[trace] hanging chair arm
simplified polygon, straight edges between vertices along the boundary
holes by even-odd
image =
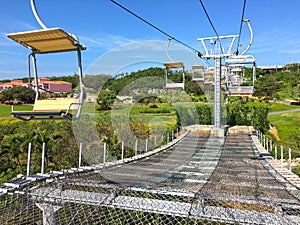
[[[78,66],[78,71],[80,92],[79,97],[79,105],[76,118],[78,118],[81,113],[81,110],[84,96],[84,92],[83,77],[82,67],[81,50],[81,46],[78,46],[77,49]]]
[[[35,84],[34,86],[36,94],[35,99],[36,102],[39,98],[39,90],[38,81],[37,68],[35,52],[33,49],[32,51],[28,56],[28,70],[29,84],[32,88],[33,84],[32,86],[30,79],[31,75],[31,68],[30,63],[31,65],[31,61],[32,59],[33,69]]]
[[[250,39],[249,43],[247,47],[241,54],[242,55],[244,55],[250,48],[253,42],[253,31],[251,26],[250,21],[249,19],[246,19],[242,21],[245,22],[246,22],[248,26],[250,34]]]
[[[169,53],[169,48],[170,44],[173,39],[174,38],[169,37],[171,38],[168,38],[168,43],[166,48],[166,52],[167,56],[171,62],[175,62],[174,61],[171,57]]]
[[[39,24],[43,29],[47,29],[47,26],[44,24],[40,18],[38,13],[36,9],[35,0],[30,0],[31,4],[31,8],[35,18]]]

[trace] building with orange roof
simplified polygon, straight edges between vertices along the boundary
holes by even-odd
[[[40,87],[42,93],[43,92],[61,93],[68,93],[72,92],[72,83],[64,81],[52,81],[48,78],[39,78],[38,81],[39,89]],[[35,80],[34,80],[31,82],[34,87],[35,84]]]
[[[5,90],[15,87],[19,86],[28,87],[29,89],[30,85],[28,82],[24,82],[21,80],[12,80],[11,82],[7,82],[3,83],[0,82],[0,92],[4,90]]]
[[[41,92],[63,93],[71,93],[72,91],[72,83],[63,81],[52,81],[48,78],[39,78],[38,80],[38,84]],[[14,87],[21,86],[31,88],[35,89],[34,88],[35,83],[34,79],[31,83],[31,86],[29,82],[24,82],[21,80],[11,80],[13,81],[2,83],[0,81],[0,92]]]

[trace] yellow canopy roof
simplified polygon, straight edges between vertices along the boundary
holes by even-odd
[[[167,68],[183,68],[184,66],[183,62],[167,62],[162,64]]]
[[[59,28],[51,28],[47,29],[33,31],[23,32],[17,33],[7,34],[7,38],[8,37],[24,46],[33,50],[39,53],[61,52],[68,51],[74,51],[79,47],[80,50],[85,50],[86,48],[80,44],[76,38],[63,30]]]
[[[194,65],[193,64],[192,69],[196,70],[197,69],[204,69],[204,66],[200,65]]]

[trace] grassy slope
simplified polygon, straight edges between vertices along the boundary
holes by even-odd
[[[287,147],[293,147],[297,149],[294,149],[300,152],[300,149],[296,147],[300,145],[300,143],[297,142],[300,140],[295,140],[295,136],[299,137],[300,133],[300,112],[289,112],[291,113],[286,113],[271,115],[268,116],[269,122],[275,126],[277,130],[282,143],[283,144]]]
[[[293,105],[289,105],[278,103],[269,103],[270,108],[270,112],[282,111],[285,110],[296,109],[300,109],[300,106]]]

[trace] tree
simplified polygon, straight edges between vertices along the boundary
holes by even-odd
[[[111,107],[116,98],[116,93],[110,90],[106,89],[107,90],[101,90],[98,95],[97,102],[100,107],[101,110],[106,110],[111,109]]]
[[[9,89],[2,92],[0,97],[4,99],[5,101],[14,102],[19,101],[25,103],[33,103],[35,98],[35,91],[29,88],[20,86],[18,86]]]
[[[263,97],[267,99],[277,98],[278,96],[277,92],[279,89],[280,85],[282,85],[281,82],[277,81],[275,76],[273,75],[265,75],[267,76],[260,77],[258,81],[256,82],[255,86],[255,90],[254,95],[258,97]]]
[[[18,170],[15,171],[18,173],[22,173],[22,163],[24,160],[28,144],[28,139],[27,134],[23,134],[17,133],[7,136],[5,136],[1,144],[0,153],[1,158],[3,157],[8,159],[8,165],[13,168]]]

